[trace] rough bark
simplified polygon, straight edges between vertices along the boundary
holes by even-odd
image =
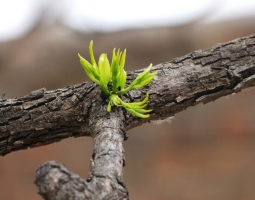
[[[243,89],[255,85],[255,35],[234,40],[223,44],[219,44],[209,49],[196,51],[168,62],[154,66],[152,70],[158,72],[153,82],[141,89],[132,91],[122,97],[126,101],[135,101],[143,99],[146,93],[150,94],[148,108],[154,109],[150,119],[140,119],[128,114],[125,110],[117,109],[111,113],[106,113],[106,100],[99,87],[90,82],[53,91],[37,90],[26,96],[13,99],[0,98],[0,154],[4,155],[16,150],[40,146],[52,143],[68,137],[89,136],[94,137],[94,151],[91,163],[91,173],[88,181],[81,181],[65,171],[63,167],[55,163],[46,164],[38,169],[36,182],[45,199],[62,199],[57,197],[59,191],[73,192],[65,189],[67,181],[78,192],[71,198],[72,194],[60,194],[64,195],[70,195],[70,199],[128,199],[128,194],[121,177],[122,165],[124,161],[122,142],[125,135],[125,130],[133,128],[151,120],[163,119],[183,110],[187,107],[216,100],[219,97],[239,92]],[[132,81],[142,70],[128,72],[128,82]],[[97,190],[97,197],[93,196]],[[49,180],[46,185],[45,180]]]
[[[125,136],[122,110],[116,108],[116,112],[108,113],[105,110],[104,106],[98,104],[95,109],[91,114],[89,122],[92,127],[93,127],[92,136],[94,140],[94,148],[90,166],[90,173],[87,181],[83,180],[78,176],[67,170],[64,166],[53,161],[45,163],[38,168],[35,182],[39,189],[39,193],[46,199],[52,199],[56,200],[71,199],[82,200],[86,199],[91,200],[101,199],[108,200],[128,199],[128,191],[122,179],[122,168],[125,162],[124,158],[123,141]],[[97,115],[98,111],[102,115]]]
[[[196,51],[168,62],[157,65],[153,67],[152,71],[158,71],[157,75],[152,83],[141,89],[132,91],[123,97],[127,101],[132,101],[141,100],[147,91],[150,95],[148,107],[154,110],[150,119],[138,119],[125,112],[125,129],[127,130],[146,122],[167,117],[183,110],[189,106],[193,106],[199,103],[206,103],[214,100],[222,96],[238,92],[243,89],[254,85],[255,73],[255,35],[234,40],[223,44],[219,44],[209,49]],[[90,136],[91,129],[88,123],[89,119],[88,116],[91,111],[93,102],[102,101],[103,96],[100,89],[90,81],[79,85],[71,86],[53,91],[47,91],[43,89],[31,92],[29,95],[12,99],[0,98],[0,154],[4,155],[16,150],[24,149],[30,147],[36,147],[55,142],[67,137]],[[128,80],[131,81],[143,70],[138,70],[128,73]]]

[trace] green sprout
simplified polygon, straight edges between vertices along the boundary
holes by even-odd
[[[91,62],[91,64],[79,54],[80,62],[89,78],[94,82],[99,85],[109,100],[107,108],[107,112],[111,112],[111,107],[115,105],[124,107],[128,112],[135,116],[142,118],[147,118],[151,115],[147,114],[153,110],[144,109],[147,105],[146,103],[149,97],[148,93],[142,102],[135,102],[127,103],[123,102],[120,96],[130,91],[130,90],[140,88],[146,85],[152,81],[157,72],[150,73],[151,67],[152,69],[152,64],[140,74],[138,76],[127,88],[126,86],[126,80],[127,76],[124,68],[126,56],[126,48],[123,53],[119,50],[116,52],[115,48],[113,49],[111,65],[110,64],[106,54],[101,54],[99,58],[98,64],[96,63],[93,52],[93,41],[91,41],[89,47],[89,51]],[[110,92],[108,85],[111,85],[112,90]]]

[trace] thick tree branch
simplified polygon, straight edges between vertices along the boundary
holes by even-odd
[[[159,71],[153,82],[143,89],[131,91],[123,97],[128,101],[141,100],[147,91],[150,94],[149,107],[154,109],[150,119],[138,119],[125,112],[125,129],[127,130],[134,127],[151,120],[165,118],[183,110],[189,106],[193,106],[199,103],[206,103],[214,100],[222,96],[238,92],[247,87],[255,86],[255,35],[234,40],[223,44],[219,44],[209,49],[196,51],[184,56],[165,63],[160,64],[153,67],[153,71]],[[65,88],[53,91],[47,91],[43,89],[31,92],[29,95],[12,99],[8,99],[0,98],[0,154],[4,155],[13,151],[23,149],[30,147],[36,147],[56,142],[68,137],[89,136],[91,127],[88,124],[88,117],[92,103],[103,98],[99,91],[100,89],[90,82],[74,86],[69,86]],[[128,80],[132,81],[141,70],[128,73]]]
[[[99,199],[109,200],[128,199],[128,192],[122,178],[122,169],[124,165],[124,152],[122,144],[125,137],[125,133],[123,130],[123,115],[121,109],[115,109],[117,112],[107,113],[105,110],[104,106],[99,104],[94,106],[95,110],[90,117],[90,124],[93,128],[92,135],[94,139],[94,148],[91,161],[89,178],[86,181],[81,179],[79,176],[75,175],[60,164],[51,161],[42,165],[37,169],[36,180],[35,182],[39,189],[39,193],[47,200],[59,200],[68,199],[72,200],[76,199],[85,200],[101,200]],[[93,115],[96,113],[101,113],[101,115]]]
[[[53,91],[47,91],[43,89],[31,92],[29,95],[12,99],[8,99],[0,98],[0,151],[2,156],[10,152],[31,147],[35,147],[59,141],[64,138],[73,136],[75,137],[87,135],[86,136],[90,135],[90,130],[88,124],[88,118],[89,110],[93,101],[97,98],[95,93],[98,93],[98,88],[95,90],[95,85],[90,82],[74,86],[69,86],[65,88]]]
[[[126,117],[126,129],[129,129],[151,120],[163,119],[183,110],[188,107],[196,105],[200,103],[207,103],[215,100],[220,97],[239,92],[243,89],[255,85],[255,35],[251,35],[251,36],[240,38],[226,43],[220,44],[208,49],[195,51],[182,57],[176,58],[171,61],[154,66],[153,70],[158,72],[153,82],[147,87],[141,90],[131,91],[129,97],[131,100],[141,99],[141,94],[150,93],[149,106],[154,112],[148,120],[144,120],[129,116]],[[129,75],[131,81],[136,76],[137,70]]]
[[[185,56],[177,58],[171,61],[154,66],[152,71],[158,71],[154,81],[143,89],[132,91],[122,97],[127,101],[132,101],[141,100],[148,91],[150,96],[148,108],[154,109],[150,119],[139,119],[125,112],[125,130],[127,130],[151,120],[163,119],[183,110],[187,107],[202,103],[213,101],[219,97],[238,92],[245,88],[250,87],[255,85],[255,35],[241,38],[225,43],[219,44],[209,49],[203,50],[195,51]],[[82,84],[52,91],[48,91],[41,89],[33,92],[26,96],[13,99],[8,99],[0,98],[0,154],[4,155],[16,150],[24,149],[30,147],[36,147],[56,142],[68,137],[90,136],[91,128],[88,123],[89,119],[88,116],[92,107],[92,103],[104,99],[100,89],[91,82],[87,82]],[[128,73],[129,83],[143,70],[138,70]]]
[[[39,193],[46,199],[128,199],[128,193],[122,178],[122,168],[124,164],[124,159],[122,142],[125,138],[125,131],[148,121],[165,118],[183,110],[189,106],[193,106],[199,103],[206,103],[226,95],[238,92],[245,88],[255,86],[255,35],[237,39],[227,43],[217,45],[209,49],[196,51],[187,55],[153,67],[153,71],[158,72],[153,82],[141,90],[132,91],[122,97],[127,101],[134,101],[143,99],[145,94],[149,93],[150,97],[148,106],[154,110],[150,119],[139,119],[129,114],[121,108],[114,108],[110,114],[106,110],[107,102],[100,88],[90,82],[53,91],[37,90],[26,96],[13,99],[0,98],[0,154],[4,155],[13,151],[30,147],[40,146],[58,141],[71,136],[91,136],[94,140],[94,149],[91,162],[91,171],[89,177],[86,181],[68,171],[62,165],[51,162],[42,165],[37,171],[36,183],[39,188]],[[128,73],[128,81],[131,82],[141,70]]]

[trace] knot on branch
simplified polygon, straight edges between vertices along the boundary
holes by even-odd
[[[82,179],[77,175],[67,170],[67,168],[60,164],[53,161],[49,161],[39,166],[36,172],[36,178],[35,183],[38,187],[38,192],[44,199],[49,200],[60,200],[67,199],[71,200],[78,199],[82,200],[83,199],[92,199],[92,195],[91,191],[88,191],[86,181]]]

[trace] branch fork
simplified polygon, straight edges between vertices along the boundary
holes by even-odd
[[[72,200],[95,199],[128,199],[128,192],[122,178],[122,170],[125,163],[123,142],[126,138],[125,131],[147,122],[166,118],[197,104],[210,102],[227,95],[239,92],[243,89],[255,86],[255,35],[241,38],[203,50],[196,51],[179,58],[152,67],[152,73],[157,72],[153,81],[145,87],[129,92],[123,96],[127,102],[141,101],[145,95],[149,93],[148,108],[153,110],[149,119],[138,118],[118,107],[113,107],[112,112],[107,112],[107,102],[103,99],[102,90],[91,82],[67,87],[53,91],[42,89],[32,92],[28,95],[12,99],[0,98],[0,152],[2,156],[17,150],[41,146],[57,142],[69,137],[91,136],[94,141],[94,148],[90,166],[90,172],[88,180],[83,180],[78,176],[69,171],[62,165],[52,161],[41,165],[37,170],[35,182],[41,195],[48,200],[59,200],[67,199]],[[141,71],[127,72],[127,82],[133,82]]]

